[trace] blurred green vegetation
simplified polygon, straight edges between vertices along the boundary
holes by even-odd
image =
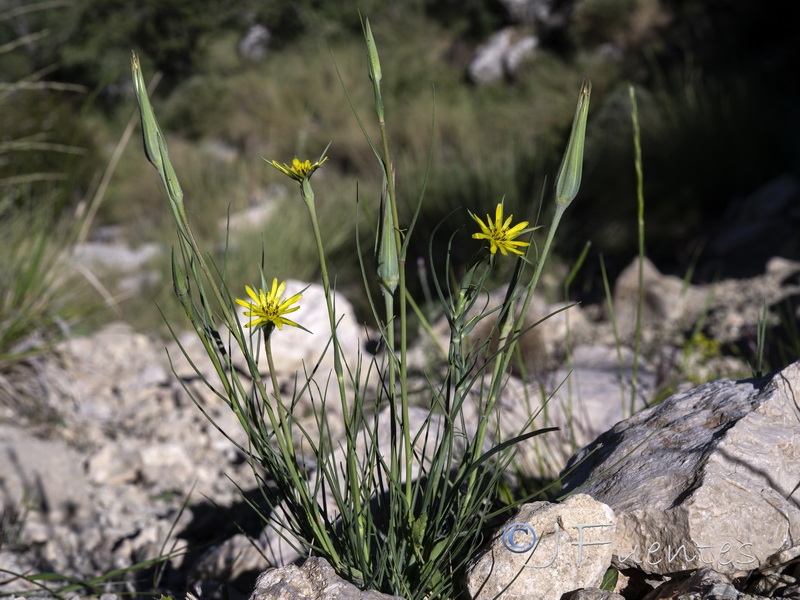
[[[153,95],[196,230],[223,260],[225,217],[271,201],[276,205],[266,225],[249,232],[233,231],[228,249],[230,281],[254,281],[263,248],[267,271],[281,277],[316,278],[306,232],[293,193],[261,159],[313,158],[330,142],[330,160],[316,177],[323,230],[332,261],[341,266],[337,285],[346,290],[359,281],[354,240],[357,199],[364,228],[369,228],[380,190],[370,151],[349,108],[343,84],[357,111],[366,111],[371,101],[358,14],[369,16],[381,48],[388,127],[395,153],[399,193],[409,215],[422,186],[429,151],[433,159],[416,240],[424,240],[446,218],[433,243],[435,259],[450,241],[465,261],[475,251],[466,209],[485,214],[504,196],[512,214],[533,221],[550,210],[546,176],[553,175],[569,129],[574,94],[585,76],[594,81],[583,189],[555,247],[562,265],[569,265],[588,239],[614,275],[636,252],[636,213],[627,84],[634,81],[640,101],[644,156],[648,254],[661,266],[682,273],[731,197],[746,194],[777,174],[800,173],[798,81],[789,74],[799,43],[778,8],[764,11],[743,0],[623,0],[583,0],[555,3],[556,11],[572,5],[567,27],[539,26],[540,48],[512,77],[483,87],[468,83],[464,68],[478,44],[513,20],[500,2],[490,0],[379,2],[268,1],[92,0],[0,0],[0,81],[66,83],[65,90],[2,90],[0,183],[0,208],[45,202],[36,187],[5,185],[42,174],[62,187],[61,208],[75,209],[93,188],[135,105],[127,75],[130,49],[139,52],[145,73],[162,72],[165,77]],[[164,217],[163,196],[135,140],[126,149],[100,209],[97,225],[122,225],[122,237],[134,246],[149,240],[171,245],[174,234]],[[254,24],[266,25],[271,35],[265,59],[247,61],[237,50],[243,35]],[[152,300],[169,311],[171,288],[164,282],[139,295],[124,311],[130,316],[150,314],[156,326]],[[599,288],[592,256],[573,288],[580,295]],[[421,242],[411,255],[427,257],[428,245]],[[9,146],[8,140],[25,140],[29,147]],[[50,218],[61,218],[48,200]]]

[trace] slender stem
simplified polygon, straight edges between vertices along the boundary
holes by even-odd
[[[379,118],[379,127],[382,141],[384,168],[387,179],[388,197],[395,227],[395,243],[397,248],[399,280],[398,281],[399,293],[400,343],[399,376],[401,391],[401,408],[402,428],[404,439],[405,480],[405,493],[408,510],[411,516],[413,460],[409,414],[407,379],[407,302],[406,298],[405,257],[400,232],[397,226],[399,219],[397,207],[394,170],[390,155],[385,120]],[[393,386],[390,390],[392,402],[396,398]]]
[[[336,317],[332,297],[332,293],[316,210],[314,193],[309,180],[305,178],[301,185],[301,192],[309,213],[318,254],[331,331],[334,362],[334,369],[337,379],[347,439],[346,461],[347,465],[347,480],[349,484],[354,511],[357,516],[358,533],[364,544],[363,550],[364,558],[369,562],[370,554],[367,543],[365,516],[362,511],[357,460],[354,446],[353,417],[350,413],[345,387],[340,345],[336,331]]]
[[[284,407],[282,401],[279,382],[278,383],[276,372],[273,361],[273,357],[271,345],[271,331],[265,330],[264,334],[265,340],[265,352],[267,357],[270,376],[273,389],[273,393],[278,413],[278,418],[280,430],[282,431],[284,440],[291,441],[291,432],[284,414]],[[287,452],[292,461],[288,461],[291,465],[295,463],[296,459],[293,444],[288,444]],[[265,403],[269,397],[263,396]]]
[[[332,292],[327,267],[315,205],[313,191],[310,195],[306,190],[311,190],[310,186],[304,186],[302,194],[307,206],[311,221],[320,264],[324,292],[329,318],[329,324],[331,329],[334,363],[334,368],[337,378],[337,382],[345,420],[347,425],[351,421],[351,417],[344,384],[344,379],[341,358],[341,348],[336,329],[336,317],[332,297]]]
[[[631,115],[633,127],[633,138],[635,154],[635,169],[637,180],[637,221],[639,262],[638,267],[638,297],[635,329],[634,358],[631,389],[630,414],[634,415],[637,386],[641,337],[642,322],[644,303],[644,272],[645,241],[644,228],[644,206],[643,183],[642,155],[640,139],[640,130],[638,116],[638,108],[633,86],[629,86],[629,96],[631,104]]]
[[[305,509],[308,522],[311,526],[318,541],[330,555],[336,564],[341,564],[341,560],[319,514],[319,508],[316,500],[309,495],[307,483],[296,468],[297,462],[289,426],[284,414],[285,408],[282,403],[280,389],[273,360],[270,332],[265,331],[265,348],[276,407],[278,414],[278,427],[276,427],[274,413],[268,402],[269,398],[261,380],[257,382],[267,411],[271,421],[282,456],[296,488],[302,499],[302,505]]]
[[[393,477],[398,473],[398,454],[395,450],[396,444],[397,408],[395,403],[396,373],[396,368],[394,352],[395,337],[394,334],[394,298],[392,294],[385,290],[383,294],[384,298],[386,318],[386,342],[388,350],[389,385],[388,386],[390,398],[390,413],[392,420],[390,431],[391,431],[391,438],[392,448],[390,460],[390,470]]]
[[[170,203],[173,208],[173,217],[178,227],[181,243],[187,248],[189,255],[197,259],[199,265],[211,287],[213,293],[223,314],[224,319],[228,326],[229,330],[234,337],[237,343],[243,350],[247,347],[239,327],[235,326],[237,320],[231,312],[228,304],[223,297],[222,291],[212,275],[204,259],[203,255],[191,229],[182,203]]]
[[[542,253],[538,259],[535,270],[527,287],[528,291],[521,312],[521,317],[515,325],[515,313],[513,300],[511,301],[506,319],[501,326],[498,348],[503,348],[514,331],[512,340],[518,336],[524,323],[524,317],[527,313],[540,277],[560,221],[566,209],[565,205],[557,203],[554,215]],[[487,404],[483,410],[479,424],[475,446],[477,453],[482,449],[488,424],[488,416],[495,406],[501,388],[502,376],[505,372],[512,357],[515,344],[510,344],[503,354],[495,361]],[[472,495],[477,474],[477,470],[471,474],[465,504],[468,505]]]

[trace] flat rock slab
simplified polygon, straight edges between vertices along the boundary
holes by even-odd
[[[610,506],[618,517],[614,563],[621,568],[635,567],[649,573],[667,574],[706,567],[737,577],[757,568],[782,563],[800,554],[800,365],[796,363],[768,377],[738,381],[714,381],[674,396],[616,425],[573,457],[564,471],[564,492],[581,491]]]

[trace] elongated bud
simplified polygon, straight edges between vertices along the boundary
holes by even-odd
[[[569,140],[557,177],[555,187],[555,195],[557,204],[563,208],[569,205],[576,196],[579,190],[581,182],[584,151],[585,132],[591,91],[591,81],[585,80],[582,86],[573,122]]]
[[[369,65],[369,77],[373,84],[377,115],[380,121],[384,121],[384,112],[380,86],[382,78],[382,73],[377,48],[368,19],[366,19],[364,27],[364,33],[367,49]]]
[[[368,18],[365,22],[365,36],[369,61],[369,71],[370,79],[380,85],[382,78],[382,74],[379,57],[376,44],[371,29]]]
[[[171,202],[182,203],[183,193],[174,170],[169,159],[167,146],[155,116],[148,97],[138,58],[135,53],[132,53],[131,65],[133,81],[141,119],[144,148],[147,158],[156,169],[161,177]]]
[[[382,204],[382,219],[379,234],[377,253],[377,268],[378,280],[382,287],[384,294],[394,294],[399,281],[399,266],[393,212],[388,198],[388,194],[384,192],[384,198]]]
[[[148,159],[156,168],[160,172],[162,168],[162,164],[161,155],[158,146],[158,136],[157,123],[154,128],[155,119],[152,108],[148,98],[146,89],[137,55],[132,51],[131,65],[134,88],[139,107],[142,125],[143,143],[146,156]]]

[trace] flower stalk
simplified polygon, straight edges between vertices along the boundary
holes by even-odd
[[[403,435],[403,456],[405,475],[405,499],[409,524],[413,523],[412,503],[413,457],[411,439],[407,382],[407,309],[405,263],[405,250],[399,228],[394,167],[390,154],[381,86],[382,74],[377,47],[368,18],[363,22],[369,67],[369,76],[373,86],[375,110],[379,128],[382,153],[379,157],[384,179],[383,224],[379,237],[378,274],[379,280],[384,279],[389,284],[384,286],[386,325],[386,340],[389,351],[389,385],[388,389],[390,405],[394,407],[397,399],[396,384],[399,375],[401,412],[401,427]],[[395,318],[393,294],[398,285],[401,292],[399,296],[399,321],[400,343],[399,359],[395,357],[394,322]],[[395,365],[397,359],[399,367],[399,374]],[[397,286],[392,283],[396,278]]]
[[[347,438],[346,467],[347,474],[346,479],[349,486],[359,529],[359,538],[366,541],[366,527],[361,501],[361,491],[359,485],[357,457],[352,442],[355,438],[354,423],[355,415],[351,410],[345,387],[341,347],[336,330],[336,316],[332,296],[333,290],[330,282],[324,248],[315,205],[315,195],[311,182],[311,176],[327,159],[324,153],[314,164],[307,160],[303,162],[295,158],[291,167],[273,160],[267,162],[300,184],[302,198],[309,214],[319,261],[332,341],[334,368]],[[365,558],[371,554],[365,544],[364,551]]]
[[[507,370],[513,354],[515,344],[509,342],[519,338],[524,321],[550,250],[561,219],[567,208],[577,195],[581,182],[586,124],[591,90],[591,82],[587,80],[582,84],[570,135],[554,189],[555,203],[555,211],[541,255],[537,257],[536,266],[527,287],[527,292],[520,314],[524,316],[515,323],[515,301],[510,287],[506,300],[505,319],[501,321],[498,348],[501,354],[494,364],[491,382],[484,414],[489,414],[495,406],[503,385],[503,375]],[[483,418],[479,424],[476,444],[481,448],[485,439],[488,420]],[[467,495],[473,494],[476,473],[472,473]],[[533,246],[528,246],[528,255]]]

